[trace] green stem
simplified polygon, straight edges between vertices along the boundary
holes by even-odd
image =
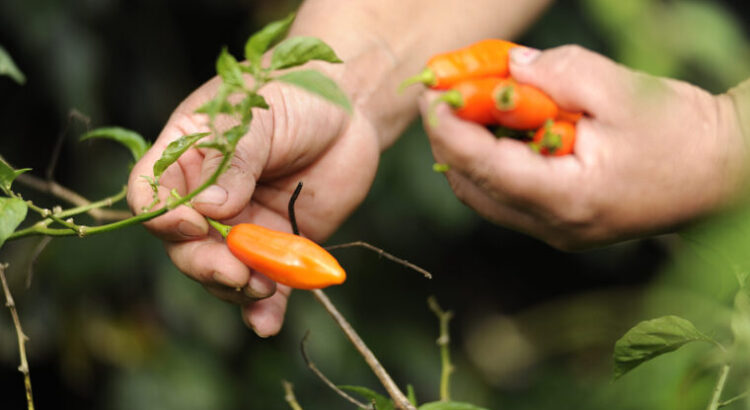
[[[727,380],[730,369],[730,365],[726,364],[721,367],[721,368],[717,382],[715,386],[712,398],[706,410],[717,410],[720,406],[720,398]]]
[[[206,218],[206,219],[211,226],[213,227],[225,238],[227,237],[232,227],[228,225],[223,224],[211,218],[207,217]]]
[[[718,406],[719,408],[727,406],[733,404],[733,403],[742,399],[750,395],[750,391],[746,391],[734,397],[724,401],[720,402]]]
[[[208,187],[214,184],[229,162],[234,152],[233,150],[226,154],[214,173],[201,185],[192,192],[176,201],[170,203],[166,206],[154,211],[143,213],[123,220],[108,224],[92,227],[82,225],[78,226],[78,230],[48,228],[42,224],[36,224],[28,228],[16,231],[7,240],[13,240],[28,236],[41,235],[60,237],[77,235],[83,237],[111,231],[132,225],[144,222],[160,216],[168,211],[186,203],[199,194]]]
[[[107,206],[108,207],[117,202],[123,199],[127,193],[127,186],[124,186],[121,191],[111,196],[95,202],[89,203],[89,204],[69,209],[62,212],[56,214],[59,218],[64,218],[88,212],[94,209],[103,207]]]
[[[449,329],[448,325],[454,314],[450,311],[445,311],[438,305],[437,300],[433,297],[428,298],[428,305],[438,318],[440,323],[440,335],[437,341],[441,351],[441,362],[442,366],[440,388],[440,401],[450,401],[450,377],[454,370],[450,357],[450,353],[449,346],[450,342]]]

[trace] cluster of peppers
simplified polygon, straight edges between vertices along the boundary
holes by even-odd
[[[518,44],[498,39],[486,39],[463,48],[436,55],[431,58],[422,72],[404,81],[402,88],[419,82],[432,89],[446,91],[432,104],[447,103],[460,118],[490,127],[499,136],[508,136],[526,140],[531,148],[545,155],[560,156],[572,153],[575,140],[575,124],[583,115],[561,109],[548,95],[531,85],[518,83],[509,74],[509,51]]]

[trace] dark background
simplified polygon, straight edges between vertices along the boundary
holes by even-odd
[[[683,312],[697,322],[716,327],[733,280],[689,251],[676,236],[659,237],[581,253],[563,253],[529,237],[489,224],[456,200],[443,178],[431,171],[430,148],[417,123],[385,154],[370,196],[328,243],[365,240],[420,265],[436,274],[432,282],[363,250],[344,250],[336,254],[350,273],[348,283],[328,292],[400,384],[413,383],[421,401],[437,400],[439,373],[437,322],[425,305],[428,295],[436,295],[443,306],[454,310],[452,347],[456,369],[453,397],[491,408],[534,409],[653,409],[704,408],[714,373],[690,366],[699,347],[646,366],[616,384],[609,384],[612,343],[636,322],[661,314]],[[11,262],[10,279],[26,332],[37,408],[156,409],[286,409],[280,379],[293,381],[300,403],[307,409],[350,408],[307,371],[297,349],[305,330],[311,329],[310,352],[316,362],[336,383],[378,386],[366,367],[322,309],[304,291],[293,294],[286,325],[279,336],[263,341],[243,327],[236,308],[215,299],[172,267],[159,242],[139,226],[89,239],[54,239],[36,263],[31,288],[23,286],[35,239],[11,242],[0,253],[0,260]],[[74,120],[65,131],[72,108],[90,117],[92,126],[117,125],[132,129],[153,141],[171,111],[186,95],[214,74],[214,60],[223,44],[238,55],[248,35],[269,21],[287,15],[298,1],[7,0],[0,3],[0,41],[29,79],[23,87],[0,77],[0,154],[14,166],[30,168],[43,177],[60,134],[65,133],[55,180],[93,199],[113,194],[127,181],[129,153],[111,143],[76,143],[85,126]],[[557,2],[517,41],[540,49],[574,42],[603,53],[631,67],[692,82],[717,93],[750,76],[747,13],[738,1],[629,1],[583,0]],[[25,406],[15,335],[8,313],[0,313],[0,409],[19,409]],[[54,203],[20,187],[25,195],[49,206]]]

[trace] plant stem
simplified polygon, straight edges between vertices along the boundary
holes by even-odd
[[[746,391],[732,398],[726,400],[719,403],[718,408],[725,407],[750,395],[750,391]]]
[[[23,237],[36,235],[59,236],[70,236],[77,235],[83,237],[111,231],[150,220],[159,216],[170,210],[186,203],[192,199],[208,187],[214,184],[230,160],[234,152],[230,151],[224,157],[214,173],[201,185],[187,195],[157,210],[143,213],[129,218],[108,224],[91,227],[83,225],[79,226],[78,232],[74,232],[69,229],[64,229],[48,228],[44,225],[37,224],[27,228],[19,230],[10,235],[8,240],[18,239]]]
[[[719,377],[715,386],[712,398],[706,410],[717,410],[720,406],[720,399],[729,374],[730,367],[727,363],[720,368]]]
[[[293,410],[303,410],[296,398],[293,391],[293,384],[285,380],[282,380],[282,385],[284,389],[285,393],[285,399],[291,408]]]
[[[450,342],[449,327],[449,322],[453,316],[453,312],[449,311],[445,311],[439,306],[435,297],[428,298],[428,305],[438,318],[440,323],[440,334],[437,343],[440,347],[441,353],[441,368],[440,401],[450,401],[450,377],[454,370],[450,357],[450,351],[449,346]]]
[[[416,407],[410,403],[408,399],[392,379],[380,363],[373,353],[367,346],[349,323],[337,309],[324,292],[319,289],[310,291],[314,296],[323,306],[326,310],[333,318],[365,360],[388,393],[393,400],[397,408],[404,410],[416,410]]]
[[[207,217],[205,217],[209,224],[216,229],[225,239],[229,233],[232,227],[221,223],[211,218]]]
[[[13,297],[8,286],[5,274],[5,270],[9,265],[0,263],[0,279],[6,299],[6,305],[9,309],[11,313],[16,331],[18,342],[20,358],[21,363],[18,370],[23,374],[27,400],[28,410],[34,410],[32,390],[29,367],[26,354],[25,343],[29,340],[27,336],[23,331]]]

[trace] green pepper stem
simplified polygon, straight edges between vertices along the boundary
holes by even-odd
[[[412,85],[420,83],[428,86],[432,86],[436,84],[437,80],[434,72],[429,68],[425,68],[419,73],[413,76],[408,78],[401,83],[398,88],[398,92],[401,93],[408,87]]]
[[[506,111],[513,110],[516,106],[516,99],[515,86],[511,84],[507,84],[499,87],[495,92],[495,102],[496,108],[502,111]]]
[[[464,100],[462,94],[456,90],[449,90],[432,101],[428,109],[428,122],[430,126],[435,127],[438,125],[438,119],[435,113],[437,106],[441,103],[445,103],[454,109],[458,109],[464,106]]]
[[[232,227],[228,225],[223,224],[211,218],[207,217],[206,218],[206,219],[210,225],[220,233],[225,238],[227,237]]]

